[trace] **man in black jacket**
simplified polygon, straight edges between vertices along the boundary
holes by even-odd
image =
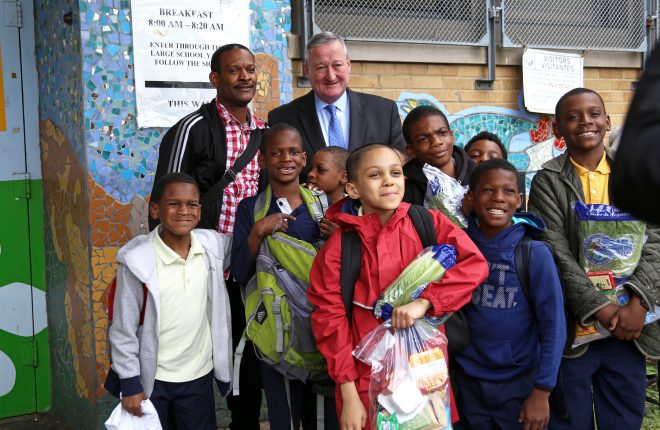
[[[657,197],[660,192],[660,146],[658,137],[660,132],[660,104],[657,99],[660,94],[660,49],[656,48],[649,59],[628,113],[621,138],[621,142],[617,151],[610,181],[614,203],[621,208],[655,224],[660,224],[660,201]]]
[[[154,184],[164,175],[171,172],[184,172],[192,176],[199,186],[202,204],[202,221],[200,227],[215,229],[223,233],[232,234],[236,209],[240,200],[258,194],[260,182],[260,177],[256,154],[261,142],[262,129],[266,126],[247,108],[255,93],[257,84],[255,58],[249,49],[239,44],[228,44],[219,48],[212,56],[209,80],[217,92],[216,98],[185,117],[172,127],[162,139]],[[240,371],[240,396],[228,395],[227,404],[232,413],[231,429],[258,430],[261,401],[261,389],[258,377],[257,359],[250,343],[245,349]],[[227,282],[232,314],[232,335],[235,349],[245,326],[244,311],[239,287],[230,276]],[[154,228],[158,221],[150,220],[150,228]]]

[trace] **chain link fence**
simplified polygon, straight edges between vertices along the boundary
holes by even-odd
[[[330,31],[351,40],[430,43],[441,43],[471,45],[487,45],[486,13],[485,0],[313,0],[312,5],[312,13],[314,22],[321,30]]]
[[[314,23],[320,30],[331,31],[350,40],[478,45],[488,45],[487,0],[312,0],[312,15]],[[502,38],[504,47],[526,46],[539,48],[608,50],[619,51],[643,51],[646,47],[645,17],[646,13],[645,0],[501,0]],[[650,0],[657,4],[660,0]]]
[[[504,46],[523,46],[549,48],[630,51],[643,51],[646,46],[645,20],[646,19],[644,0],[505,0],[503,4],[503,13],[502,17],[504,38]]]

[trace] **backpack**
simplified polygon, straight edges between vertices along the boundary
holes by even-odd
[[[309,317],[313,309],[307,298],[311,266],[318,249],[313,245],[280,232],[276,232],[265,237],[260,246],[256,262],[256,272],[245,288],[243,297],[245,306],[246,324],[244,336],[253,342],[257,356],[287,378],[305,381],[323,377],[327,372],[327,366],[324,358],[316,347],[316,342],[312,332]],[[300,187],[301,196],[310,214],[318,222],[322,217],[327,207],[327,198],[306,188]],[[271,202],[271,190],[268,186],[266,190],[257,197],[254,212],[254,221],[257,222],[266,216]]]
[[[108,333],[113,320],[114,310],[114,301],[117,285],[117,280],[115,275],[110,285],[108,296],[107,308],[108,322],[106,330],[106,335],[107,355],[110,359],[110,363],[112,364],[109,338]],[[119,377],[115,371],[110,367],[106,376],[103,386],[109,393],[119,398],[120,392],[120,388]],[[142,285],[143,293],[143,302],[140,311],[139,322],[139,326],[143,325],[148,294],[147,286],[143,283]]]
[[[342,231],[342,265],[340,275],[340,283],[346,314],[350,324],[352,320],[352,307],[354,287],[359,277],[361,269],[361,243],[356,231]],[[465,349],[470,343],[470,336],[468,323],[462,308],[452,314],[445,322],[445,333],[448,340],[448,351],[450,355],[458,353]],[[432,217],[426,208],[419,205],[411,204],[408,214],[422,243],[423,249],[427,247],[437,245],[437,238]],[[517,244],[514,252],[517,274],[525,297],[529,301],[529,264],[532,239],[525,235]]]

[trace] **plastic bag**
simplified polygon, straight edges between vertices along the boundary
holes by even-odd
[[[457,180],[444,173],[439,169],[428,164],[423,165],[423,171],[428,180],[428,184],[424,204],[426,208],[439,210],[444,214],[455,224],[463,228],[467,228],[467,220],[462,211],[462,204],[463,198],[469,187],[464,186]]]
[[[140,417],[133,415],[122,407],[121,403],[117,405],[106,422],[105,423],[106,430],[162,430],[159,418],[156,410],[152,402],[149,399],[141,401],[141,406],[143,415]]]
[[[409,328],[398,330],[392,329],[391,322],[387,321],[375,329],[362,339],[353,352],[355,357],[371,366],[371,374],[369,392],[371,422],[369,428],[375,430],[398,429],[402,430],[425,429],[451,429],[450,404],[450,390],[447,363],[446,337],[437,329],[423,320],[419,320]]]
[[[638,265],[645,239],[646,223],[611,205],[590,204],[590,206],[576,200],[574,207],[579,223],[578,233],[581,246],[580,250],[579,261],[586,272],[612,272],[617,285],[621,285],[634,271]]]
[[[628,294],[622,286],[614,287],[614,281],[611,274],[594,274],[590,278],[594,283],[607,298],[615,304],[622,306],[626,305],[630,299]],[[576,348],[580,346],[593,341],[611,336],[611,332],[597,321],[593,325],[585,326],[578,324],[575,338],[571,348]],[[653,309],[647,311],[644,323],[644,325],[660,320],[660,306],[654,305]],[[611,284],[603,280],[606,275],[612,278]],[[612,288],[607,287],[612,286]]]
[[[439,281],[444,275],[445,271],[456,264],[457,256],[456,249],[451,245],[445,244],[425,248],[416,257],[387,288],[383,294],[376,302],[374,306],[374,314],[377,318],[390,319],[392,312],[395,307],[407,304],[418,298],[428,285],[430,283]],[[445,321],[448,315],[443,318],[425,317],[431,323],[437,325]]]
[[[598,204],[585,204],[576,200],[573,205],[579,221],[578,232],[580,242],[579,261],[597,290],[615,304],[622,306],[628,303],[629,297],[622,285],[634,271],[638,264],[646,237],[646,223],[613,206]],[[607,328],[598,323],[586,326],[577,323],[576,336],[571,347],[576,348],[589,342],[611,336]],[[645,325],[660,318],[660,308],[656,307],[647,313]]]

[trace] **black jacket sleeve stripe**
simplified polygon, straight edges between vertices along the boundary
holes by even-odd
[[[180,126],[177,131],[170,156],[168,172],[178,172],[181,168],[182,161],[185,155],[185,151],[191,127],[204,117],[197,111],[183,119]]]

